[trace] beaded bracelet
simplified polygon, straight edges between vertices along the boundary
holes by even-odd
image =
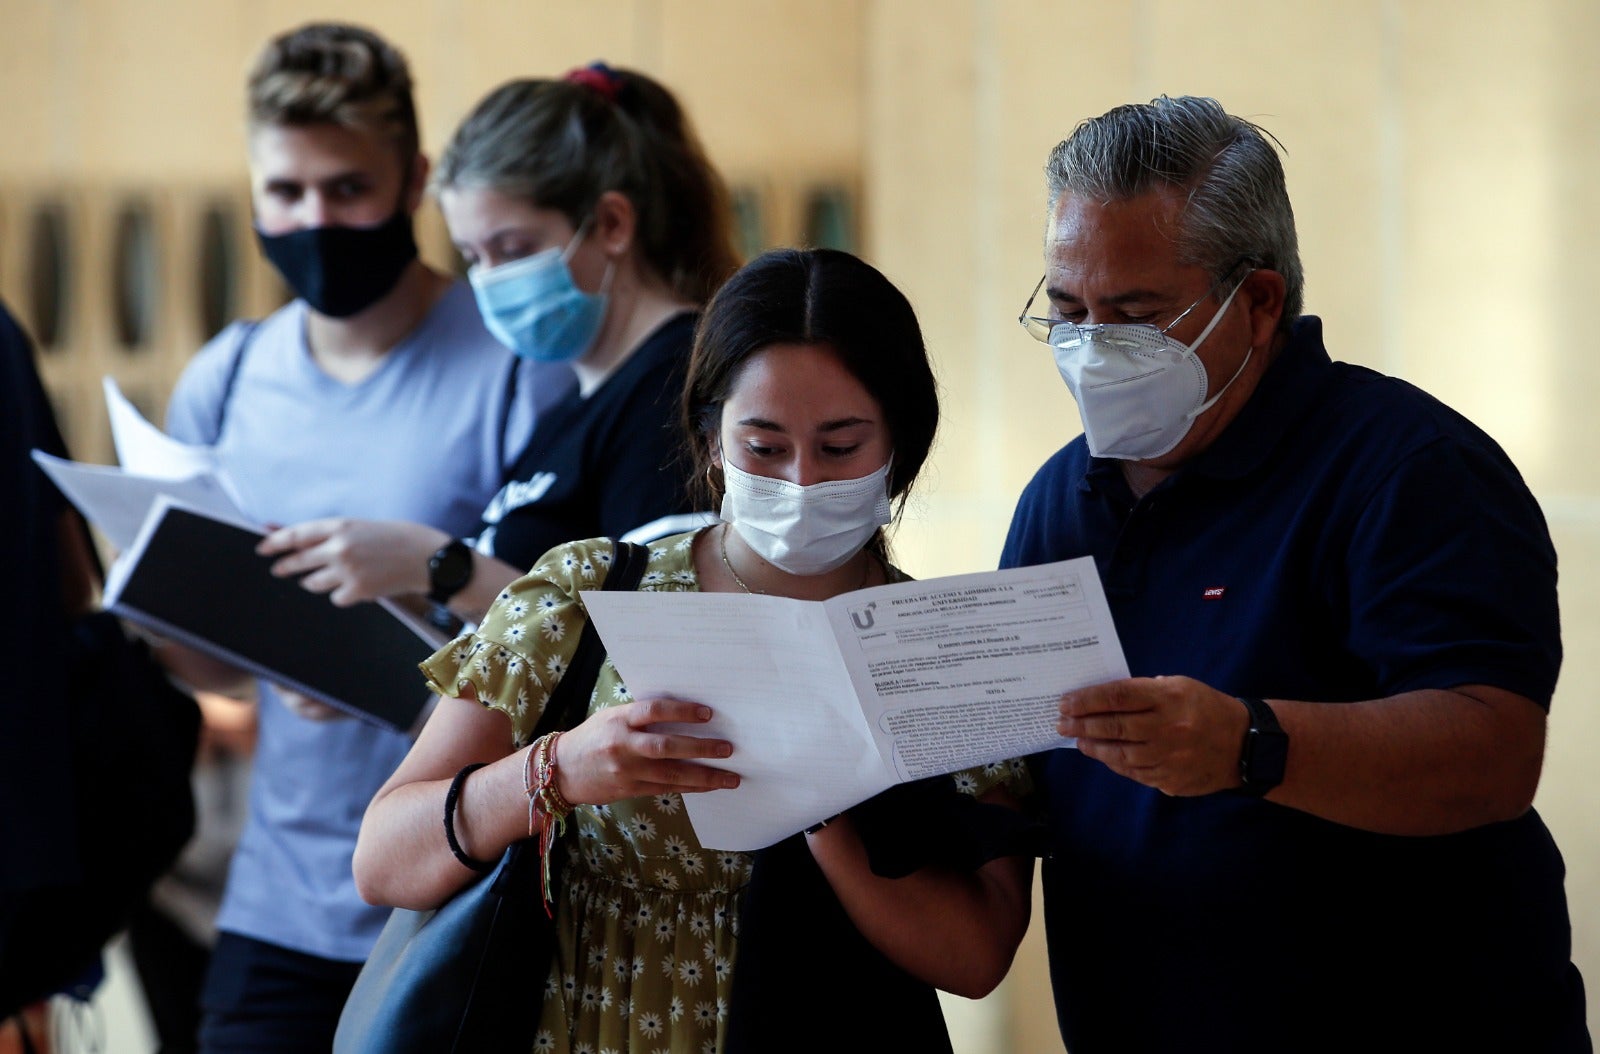
[[[535,834],[537,813],[543,812],[546,820],[538,831],[541,863],[541,890],[547,915],[551,915],[550,854],[556,839],[565,832],[565,818],[572,812],[573,806],[561,793],[557,785],[556,745],[563,732],[557,731],[541,737],[529,748],[524,759],[523,775],[524,789],[529,801],[529,838]]]
[[[444,811],[444,828],[448,846],[458,862],[476,872],[487,873],[494,870],[497,862],[478,860],[467,855],[460,845],[454,829],[454,813],[461,789],[466,777],[471,773],[484,767],[484,763],[474,763],[465,766],[457,773],[450,783],[445,800]]]

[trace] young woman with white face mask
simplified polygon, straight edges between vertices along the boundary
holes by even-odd
[[[978,997],[1002,978],[1028,922],[1030,863],[967,844],[960,817],[982,814],[986,832],[1017,815],[1003,807],[1027,786],[1022,766],[1000,764],[876,799],[823,826],[755,854],[705,851],[687,821],[682,794],[737,785],[738,775],[697,762],[739,756],[728,741],[653,731],[659,722],[705,722],[709,708],[684,699],[633,700],[609,661],[601,669],[588,719],[557,738],[529,742],[552,679],[569,662],[586,619],[579,590],[598,588],[612,563],[609,539],[559,545],[495,601],[481,627],[440,652],[423,667],[441,700],[411,754],[369,807],[355,859],[357,885],[375,903],[433,907],[475,878],[471,862],[493,860],[530,829],[524,762],[554,756],[554,786],[578,830],[556,906],[556,961],[529,964],[528,990],[548,992],[540,1010],[541,1050],[782,1051],[834,1046],[850,1049],[949,1050],[934,987]],[[935,385],[911,305],[877,270],[844,252],[787,250],[767,254],[738,272],[710,303],[697,335],[682,402],[691,453],[724,522],[652,543],[643,590],[758,593],[818,599],[898,579],[882,535],[893,499],[903,499],[929,452],[938,417]],[[841,1031],[843,1003],[871,993],[868,1020]],[[458,788],[453,824],[458,856],[439,822],[451,783]],[[873,873],[868,854],[898,858],[893,880]],[[533,822],[551,823],[543,804]]]
[[[491,92],[465,120],[440,158],[433,183],[452,238],[465,261],[483,321],[499,340],[525,359],[570,366],[578,386],[539,420],[536,433],[501,491],[491,500],[471,544],[438,530],[412,523],[333,519],[300,523],[272,533],[261,545],[279,575],[303,575],[302,584],[343,604],[402,594],[425,595],[471,621],[479,620],[494,597],[553,545],[579,536],[628,536],[643,541],[706,520],[692,513],[685,466],[676,457],[675,405],[699,307],[736,267],[727,194],[670,91],[646,75],[596,63],[558,79],[514,80]]]

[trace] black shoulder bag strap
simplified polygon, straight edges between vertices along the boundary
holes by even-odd
[[[525,1054],[531,1048],[539,1020],[538,1002],[528,999],[528,992],[543,992],[544,976],[528,977],[528,969],[547,969],[556,947],[555,922],[546,915],[541,895],[538,839],[515,841],[507,851],[509,859],[493,879],[493,892],[500,898],[453,1049],[460,1054],[507,1050]],[[549,699],[529,741],[553,731],[569,729],[583,722],[606,651],[591,621],[586,621],[570,666]],[[646,546],[617,541],[613,548],[613,562],[602,586],[606,590],[634,590],[642,579],[650,556]],[[552,847],[550,860],[551,890],[558,889],[566,854],[563,840]],[[514,1008],[516,1020],[507,1021],[505,1008]]]
[[[499,426],[497,438],[497,447],[498,469],[504,478],[512,468],[512,462],[508,455],[508,446],[507,435],[518,392],[518,381],[522,360],[519,356],[513,356],[506,382],[503,405],[499,417]]]

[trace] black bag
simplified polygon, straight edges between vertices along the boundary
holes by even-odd
[[[0,909],[0,1021],[20,1007],[66,988],[94,964],[105,943],[125,926],[133,910],[144,901],[153,882],[167,870],[194,831],[194,809],[191,779],[201,717],[193,699],[171,683],[142,641],[130,637],[115,616],[102,611],[74,620],[60,660],[62,694],[37,704],[64,706],[70,711],[73,779],[79,853],[76,882],[26,890],[10,897]]]
[[[553,922],[545,913],[540,890],[540,860],[537,838],[513,843],[494,872],[468,887],[436,910],[394,910],[346,1001],[334,1041],[334,1054],[442,1054],[452,1052],[528,1054],[538,1025],[545,970],[554,955],[556,936]],[[572,662],[546,706],[533,735],[571,728],[583,720],[606,651],[591,623],[586,623]],[[648,549],[619,541],[603,589],[636,589],[648,562]],[[557,842],[550,853],[551,887],[557,890],[566,846]]]

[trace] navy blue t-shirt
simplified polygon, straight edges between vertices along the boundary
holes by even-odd
[[[678,422],[678,406],[698,315],[684,312],[664,322],[596,389],[586,395],[575,390],[541,415],[525,452],[509,473],[510,480],[485,509],[476,548],[521,569],[531,568],[549,549],[574,539],[613,536],[640,543],[705,524],[709,518],[694,513],[687,483],[690,471]]]
[[[1240,414],[1204,453],[1136,501],[1114,461],[1091,458],[1081,436],[1051,458],[1026,488],[1013,518],[1002,567],[1095,557],[1133,676],[1188,675],[1229,694],[1339,703],[1474,683],[1503,687],[1548,707],[1560,664],[1555,555],[1540,510],[1509,459],[1482,430],[1409,384],[1327,358],[1318,319],[1305,317]],[[1038,757],[1039,783],[1056,842],[1043,874],[1052,977],[1062,1034],[1073,1054],[1145,1051],[1465,1050],[1588,1051],[1582,985],[1571,959],[1562,859],[1537,814],[1447,837],[1405,838],[1354,830],[1274,803],[1228,794],[1170,798],[1067,749]]]

